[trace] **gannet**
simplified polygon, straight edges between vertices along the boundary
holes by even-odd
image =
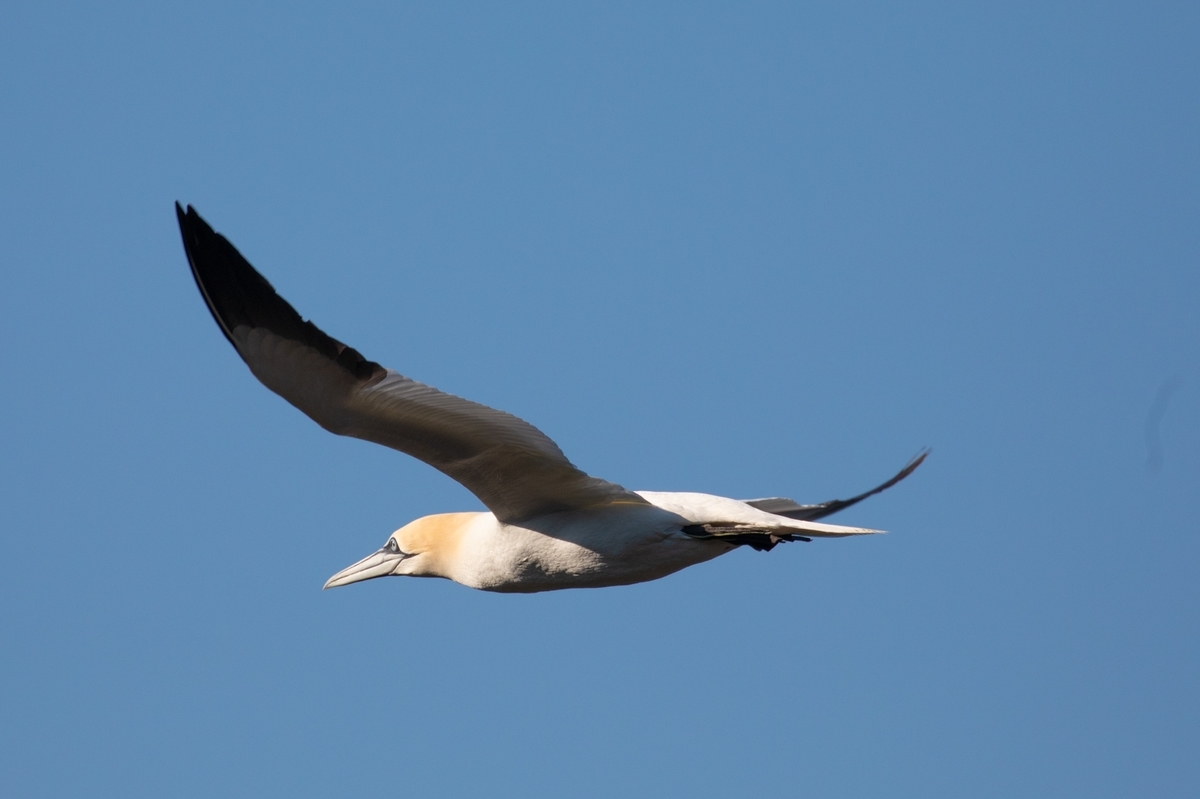
[[[485,591],[530,593],[557,589],[618,586],[653,580],[744,546],[767,552],[779,543],[877,533],[872,529],[834,525],[816,521],[891,487],[914,471],[929,453],[924,449],[890,480],[850,499],[803,505],[782,497],[737,500],[709,494],[636,491],[587,475],[572,464],[554,442],[534,426],[510,414],[442,392],[370,361],[301,317],[224,237],[216,232],[189,205],[186,211],[176,202],[177,217],[192,275],[216,323],[257,379],[332,433],[364,439],[401,451],[436,468],[469,489],[489,510],[427,515],[392,532],[381,549],[333,575],[324,585],[331,588],[385,576],[441,577]]]

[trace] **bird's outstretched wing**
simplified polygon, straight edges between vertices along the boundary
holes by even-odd
[[[780,497],[744,500],[745,503],[764,511],[777,515],[799,520],[812,521],[831,515],[847,508],[869,497],[888,489],[908,476],[926,459],[930,451],[926,449],[918,453],[900,472],[884,483],[868,491],[845,500],[834,500],[812,505],[801,505],[790,499]]]
[[[548,436],[516,416],[436,390],[374,363],[306,321],[271,286],[228,241],[209,226],[190,205],[186,212],[175,204],[186,254],[198,287],[219,327],[260,381],[332,433],[365,439],[404,452],[434,467],[468,488],[503,522],[515,522],[543,514],[617,503],[646,505],[647,501],[621,487],[577,470]]]

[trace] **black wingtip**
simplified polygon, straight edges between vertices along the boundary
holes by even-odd
[[[239,348],[232,332],[239,327],[264,328],[279,336],[310,346],[361,380],[379,379],[385,372],[382,366],[365,358],[355,350],[334,339],[300,316],[226,238],[217,232],[189,204],[185,212],[180,203],[176,202],[176,212],[185,251],[196,285],[217,324],[233,346]]]
[[[201,250],[204,249],[202,240],[206,235],[213,236],[214,232],[195,211],[193,207],[189,205],[186,212],[177,200],[175,206],[179,228],[185,252],[194,281],[212,316],[222,333],[235,349],[237,348],[228,323],[211,295],[201,271]],[[211,258],[203,259],[212,262]]]
[[[175,201],[174,205],[178,222],[182,229],[187,223],[189,216],[199,218],[193,207],[189,205],[185,207],[181,205],[179,201]]]
[[[928,447],[923,447],[896,476],[880,487],[878,490],[883,490],[892,486],[909,476],[921,465],[932,452],[932,448]]]
[[[821,519],[846,509],[870,497],[880,493],[894,486],[912,474],[926,459],[933,449],[924,447],[895,475],[884,483],[858,495],[844,500],[834,500],[816,505],[799,508],[793,512],[784,512],[780,514],[801,520],[814,521]]]

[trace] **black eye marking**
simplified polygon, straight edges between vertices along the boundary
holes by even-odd
[[[398,555],[401,560],[413,557],[413,553],[408,553],[401,549],[397,540],[392,536],[378,553],[390,555]]]

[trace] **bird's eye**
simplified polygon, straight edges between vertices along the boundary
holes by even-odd
[[[385,546],[385,550],[390,553],[398,553],[400,549],[395,539],[394,538],[390,538]]]

